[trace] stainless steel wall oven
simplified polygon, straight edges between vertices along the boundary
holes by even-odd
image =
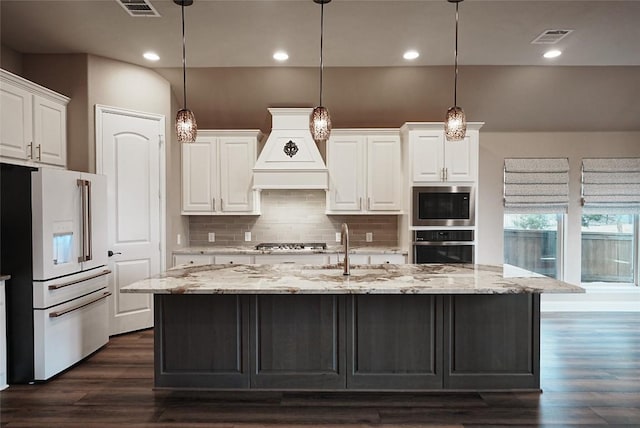
[[[474,263],[474,230],[421,230],[419,231],[414,231],[414,240],[413,244],[414,254],[414,263],[418,264],[437,263]]]

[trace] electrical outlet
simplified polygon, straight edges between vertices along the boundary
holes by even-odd
[[[251,241],[251,232],[249,231],[244,233],[244,240],[248,242]]]
[[[176,240],[176,244],[179,245],[181,245],[181,234],[177,234]]]
[[[336,232],[335,235],[335,241],[337,242],[341,242],[341,234],[340,232]]]
[[[208,234],[208,241],[211,242],[215,242],[215,233],[211,232],[209,233]]]
[[[367,232],[365,238],[366,242],[372,242],[373,240],[373,233],[371,232]]]

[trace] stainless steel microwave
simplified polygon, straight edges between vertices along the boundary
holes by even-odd
[[[472,186],[430,186],[428,187],[413,187],[413,217],[412,222],[413,226],[473,226],[475,218],[475,188]]]

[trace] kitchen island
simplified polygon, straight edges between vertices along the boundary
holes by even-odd
[[[540,323],[540,293],[584,293],[582,288],[525,271],[500,266],[434,265],[371,265],[351,266],[351,276],[344,276],[339,265],[207,265],[172,269],[157,277],[139,281],[123,288],[122,292],[155,293],[155,386],[161,388],[288,390],[460,390],[539,389]]]

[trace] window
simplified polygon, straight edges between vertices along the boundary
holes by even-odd
[[[562,266],[561,259],[561,243],[563,218],[562,214],[504,214],[504,263],[515,266],[554,278],[562,278],[561,271]]]
[[[621,282],[638,284],[639,280],[638,270],[639,260],[638,251],[640,203],[640,158],[584,158],[582,162],[582,263],[581,274],[583,282]]]
[[[634,279],[635,265],[634,261],[637,257],[634,250],[637,246],[638,234],[634,231],[638,215],[628,214],[582,214],[582,237],[581,241],[582,253],[582,261],[581,278],[582,282],[600,282],[633,283]]]
[[[504,203],[505,207],[504,224],[504,263],[559,279],[563,279],[563,252],[564,220],[568,207],[569,162],[566,158],[514,158],[505,160],[504,171]]]

